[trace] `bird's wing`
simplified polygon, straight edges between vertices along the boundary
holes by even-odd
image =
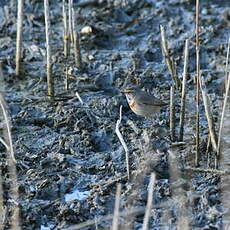
[[[144,104],[156,106],[163,106],[168,104],[159,99],[148,93],[142,92],[140,92],[138,96],[137,95],[136,100],[143,103]]]

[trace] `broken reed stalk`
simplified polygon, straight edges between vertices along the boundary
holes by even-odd
[[[21,62],[21,53],[22,35],[23,20],[24,16],[24,0],[18,0],[18,4],[17,21],[17,30],[16,47],[16,75],[18,76],[20,74],[21,68],[20,64]]]
[[[49,0],[44,0],[45,19],[45,23],[46,39],[46,60],[47,78],[48,92],[48,96],[54,96],[54,87],[52,73],[51,53],[50,41],[49,36],[50,23],[49,10]]]
[[[122,118],[122,106],[120,106],[120,116],[118,121],[117,119],[116,127],[115,131],[125,151],[126,155],[126,163],[127,175],[128,179],[130,179],[130,175],[129,162],[129,153],[128,148],[123,138],[123,137],[120,132],[119,128]]]
[[[83,69],[82,68],[82,58],[81,54],[80,41],[80,36],[79,32],[75,30],[74,33],[74,45],[75,61],[76,65],[79,70]]]
[[[6,104],[3,97],[1,93],[0,94],[0,105],[3,113],[4,121],[5,119],[6,128],[7,132],[6,133],[5,141],[4,141],[7,147],[6,149],[9,151],[12,159],[15,163],[17,162],[15,158],[13,146],[11,132],[11,125],[7,110]],[[0,61],[0,81],[2,84],[3,80],[2,63]]]
[[[64,30],[63,35],[64,51],[64,55],[66,59],[69,55],[70,51],[69,48],[70,50],[69,38],[70,40],[68,30],[67,16],[67,12],[66,7],[65,0],[63,0],[63,26]]]
[[[175,90],[174,86],[175,85],[171,86],[170,93],[170,133],[171,141],[173,141],[174,143],[175,139]]]
[[[168,47],[167,41],[165,37],[165,31],[163,26],[161,25],[160,24],[161,40],[161,45],[163,57],[164,57],[169,71],[171,75],[175,85],[178,90],[181,84],[180,79],[177,77],[175,64],[173,59],[169,52]]]
[[[80,35],[77,30],[75,26],[75,12],[73,8],[72,9],[72,14],[73,18],[72,18],[73,34],[74,50],[75,59],[75,63],[78,69],[81,70],[82,68],[82,61],[80,45]]]
[[[185,42],[184,58],[184,62],[183,77],[182,87],[181,98],[181,111],[180,115],[179,130],[179,141],[183,141],[184,127],[185,109],[186,91],[186,85],[188,69],[189,45],[189,41],[187,38]]]
[[[146,209],[143,223],[142,228],[142,230],[146,230],[148,229],[148,225],[151,212],[153,197],[153,192],[154,186],[156,179],[156,177],[155,173],[152,173],[150,179],[148,190],[148,195]]]
[[[196,150],[195,161],[195,165],[198,166],[199,164],[199,159],[200,155],[199,151],[200,143],[200,113],[199,109],[200,101],[200,52],[199,33],[199,0],[196,0],[196,26],[195,30],[196,36]]]
[[[19,209],[18,200],[19,196],[18,191],[17,172],[16,167],[17,160],[16,162],[14,151],[12,138],[11,131],[11,123],[9,115],[7,110],[7,106],[4,99],[3,95],[0,93],[0,106],[2,110],[3,117],[5,121],[6,128],[3,131],[5,139],[6,146],[8,146],[6,149],[7,154],[6,157],[7,161],[6,165],[8,166],[9,174],[8,172],[9,178],[10,182],[11,180],[10,186],[9,195],[13,202],[11,203],[15,205],[14,209],[12,206],[11,221],[11,229],[15,230],[19,230],[21,229],[20,224],[20,220]],[[0,80],[1,84],[0,87],[3,87],[3,79],[2,66],[0,62]],[[3,208],[4,210],[0,212],[1,217],[3,217],[4,213],[8,210],[6,210],[3,205],[0,209]],[[3,192],[3,187],[1,187],[0,192]],[[0,222],[0,224],[4,224],[4,220],[3,222]],[[7,218],[9,218],[8,215]]]
[[[112,230],[118,230],[119,224],[119,210],[120,202],[121,188],[121,184],[119,184],[121,183],[117,184],[116,195],[115,202],[114,213],[112,225]]]
[[[227,51],[226,59],[225,72],[225,90],[227,88],[228,76],[228,67],[229,59],[230,45],[230,38],[229,36]]]
[[[73,0],[68,0],[68,20],[69,18],[68,23],[68,28],[69,26],[68,30],[69,34],[68,36],[70,39],[71,43],[73,43],[73,33],[72,14]]]
[[[221,151],[221,142],[223,127],[224,120],[225,114],[227,103],[229,99],[228,97],[230,89],[230,71],[228,74],[228,80],[226,89],[224,98],[224,102],[222,112],[219,131],[218,137],[217,152],[217,157],[220,157]]]
[[[201,85],[200,86],[203,100],[205,109],[205,113],[208,123],[209,132],[213,149],[215,150],[213,151],[217,151],[217,136],[215,130],[215,125],[214,125],[212,113],[211,108],[210,101],[207,92],[207,91],[203,76],[200,80]]]

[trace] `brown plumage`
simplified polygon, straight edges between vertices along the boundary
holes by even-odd
[[[126,96],[126,98],[130,107],[132,111],[138,115],[140,115],[145,117],[149,117],[155,114],[156,113],[160,112],[161,107],[167,105],[167,103],[166,103],[161,100],[157,98],[153,95],[145,91],[142,91],[140,88],[136,87],[130,87],[128,88],[127,88],[122,91]]]

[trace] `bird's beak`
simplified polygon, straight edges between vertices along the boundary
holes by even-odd
[[[120,92],[125,94],[130,93],[134,92],[133,91],[129,89],[124,89],[120,91]]]
[[[122,93],[126,93],[128,92],[124,89],[124,90],[119,91]]]

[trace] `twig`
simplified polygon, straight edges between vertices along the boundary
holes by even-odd
[[[170,131],[171,141],[175,141],[175,99],[174,90],[175,92],[174,86],[171,86],[170,93]]]
[[[225,72],[225,90],[227,86],[228,78],[227,79],[228,76],[228,67],[229,59],[230,45],[230,38],[229,36],[227,51],[226,59]]]
[[[24,0],[18,0],[18,5],[17,22],[17,30],[16,47],[16,75],[19,75],[21,70],[20,64],[21,62],[21,53],[22,35],[23,20],[24,16]]]
[[[181,111],[180,115],[179,132],[179,141],[183,141],[184,127],[185,109],[186,91],[186,84],[187,78],[188,66],[189,48],[189,41],[187,38],[185,42],[184,60],[183,80],[182,85],[181,102]]]
[[[114,230],[118,230],[119,222],[119,206],[120,202],[121,188],[121,184],[119,184],[121,183],[117,184],[116,195],[115,203],[114,214],[113,218],[112,227],[111,229]]]
[[[130,175],[129,162],[129,153],[128,148],[123,138],[123,137],[120,132],[119,128],[122,118],[122,106],[120,106],[120,116],[119,121],[118,119],[116,125],[116,129],[115,131],[125,151],[126,155],[126,163],[127,175],[128,179],[130,179]]]
[[[199,164],[199,158],[200,132],[200,113],[199,109],[200,101],[200,63],[200,57],[199,52],[200,54],[199,37],[199,0],[196,0],[196,39],[196,148],[195,165],[198,166]]]
[[[75,94],[79,100],[82,106],[83,104],[84,106],[84,103],[79,93],[77,91]]]
[[[4,145],[8,152],[10,149],[9,147],[4,140],[0,137],[0,142]]]
[[[217,152],[217,156],[220,157],[221,151],[221,140],[223,128],[224,119],[225,115],[225,112],[227,104],[228,98],[230,87],[230,71],[228,75],[228,80],[226,89],[225,94],[223,107],[222,112],[220,124],[218,139]]]
[[[44,0],[45,18],[46,37],[46,59],[47,76],[48,92],[48,96],[54,96],[54,87],[52,73],[51,53],[51,50],[49,36],[50,21],[49,14],[49,0]]]
[[[81,70],[82,68],[82,59],[81,55],[80,40],[80,35],[76,29],[75,24],[75,13],[74,9],[72,9],[72,13],[73,19],[72,18],[73,26],[73,37],[74,47],[75,63],[78,69]]]
[[[171,73],[172,77],[172,78],[177,89],[180,87],[181,83],[179,78],[177,77],[175,64],[172,57],[170,55],[168,48],[167,41],[165,37],[165,33],[164,28],[162,25],[160,25],[161,39],[162,53],[164,57],[168,68],[170,73]]]
[[[207,94],[207,91],[203,77],[201,77],[201,84],[200,89],[201,87],[202,96],[204,104],[206,117],[208,122],[209,134],[210,134],[212,146],[215,151],[217,151],[217,141],[214,122],[213,123],[213,118],[212,114],[211,109],[209,98]]]
[[[155,173],[152,173],[150,179],[148,191],[148,196],[146,208],[144,219],[142,227],[142,230],[147,230],[148,228],[148,224],[150,216],[151,209],[152,207],[153,193],[154,185],[156,180],[156,176]]]

